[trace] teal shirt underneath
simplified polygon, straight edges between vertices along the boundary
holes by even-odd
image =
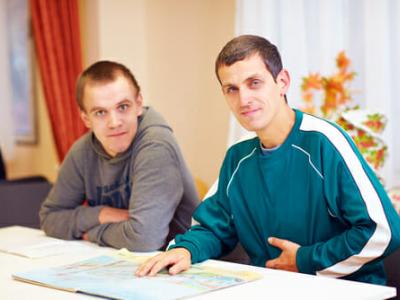
[[[268,244],[267,239],[272,236],[292,241],[300,245],[296,259],[299,272],[344,278],[372,283],[385,284],[385,276],[381,259],[397,248],[400,243],[400,220],[383,188],[370,168],[359,153],[349,136],[339,127],[324,120],[296,111],[296,121],[288,137],[280,147],[267,155],[263,155],[259,139],[255,138],[234,145],[228,151],[221,169],[217,191],[200,205],[195,212],[194,217],[200,224],[193,227],[185,234],[176,237],[174,247],[185,247],[191,252],[193,264],[209,258],[216,258],[231,251],[239,240],[255,266],[265,266],[266,261],[278,257],[282,251]]]

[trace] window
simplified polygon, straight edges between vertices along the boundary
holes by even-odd
[[[32,63],[33,41],[30,28],[28,0],[6,0],[6,17],[7,31],[9,64],[11,83],[12,111],[16,141],[24,143],[35,143],[37,138],[36,129],[33,84],[33,72]]]

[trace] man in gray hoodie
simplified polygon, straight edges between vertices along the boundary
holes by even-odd
[[[118,63],[107,61],[101,61],[94,64],[84,71],[78,80],[76,95],[82,119],[90,131],[75,142],[63,162],[56,182],[42,206],[39,214],[42,228],[48,236],[66,239],[82,239],[91,241],[100,245],[118,248],[124,247],[134,251],[151,251],[165,248],[168,242],[178,233],[183,233],[190,227],[192,214],[199,201],[194,184],[171,129],[162,117],[152,108],[143,106],[143,101],[139,86],[134,76],[126,67]]]

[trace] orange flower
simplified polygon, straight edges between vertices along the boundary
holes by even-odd
[[[310,92],[304,92],[303,90],[302,95],[302,97],[305,102],[308,103],[312,103],[313,101],[313,94]]]
[[[339,69],[343,72],[345,72],[349,66],[351,62],[347,57],[344,51],[341,51],[338,55],[336,59],[336,64]]]
[[[321,105],[320,110],[324,117],[328,117],[339,108],[339,106],[346,104],[351,98],[350,93],[346,87],[346,83],[352,81],[355,75],[355,72],[346,72],[351,62],[346,56],[344,51],[341,51],[336,58],[336,63],[339,70],[336,74],[325,78],[318,73],[310,73],[308,77],[303,77],[301,88],[302,92],[302,97],[308,108],[312,107],[312,110],[315,110],[315,106],[310,106],[314,99],[314,93],[312,92],[322,90],[324,94],[323,102]]]
[[[322,88],[322,82],[321,77],[319,73],[311,73],[308,77],[304,77],[303,79],[302,88],[304,90],[314,89],[318,90]]]

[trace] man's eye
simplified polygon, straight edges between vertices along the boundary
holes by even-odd
[[[122,104],[119,106],[119,110],[122,111],[126,111],[129,107],[129,105],[127,104]]]
[[[97,110],[99,111],[95,111],[95,113],[94,113],[96,117],[101,117],[105,115],[106,113],[106,111],[102,110]]]
[[[237,89],[236,87],[229,87],[226,89],[226,93],[230,94],[238,90]]]
[[[259,80],[252,80],[251,82],[251,86],[256,87],[260,85],[261,83],[261,81]]]

